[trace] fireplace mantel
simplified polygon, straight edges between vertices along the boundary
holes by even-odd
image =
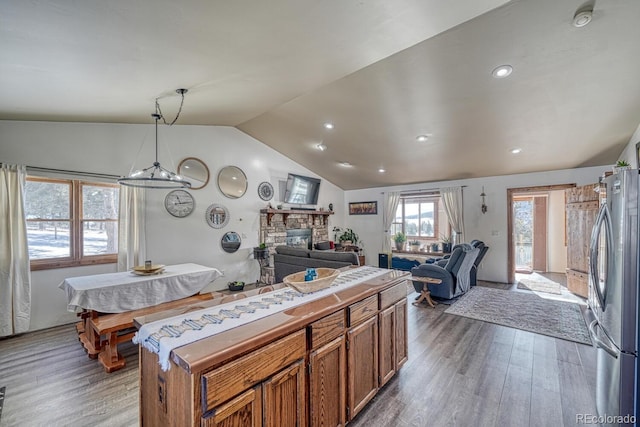
[[[283,215],[283,222],[286,223],[287,219],[290,214],[305,215],[311,215],[313,218],[311,222],[315,222],[316,217],[323,217],[323,223],[326,223],[329,215],[333,215],[335,213],[332,211],[314,211],[299,209],[290,209],[286,210],[282,209],[262,209],[259,213],[267,215],[267,225],[271,226],[272,217],[276,214],[280,214]]]

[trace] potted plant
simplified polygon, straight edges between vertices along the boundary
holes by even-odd
[[[416,240],[413,240],[409,242],[410,247],[411,245],[411,250],[414,251],[419,251],[420,247],[420,241]]]
[[[398,250],[402,250],[407,239],[406,240],[406,235],[402,232],[397,232],[394,236],[393,238],[395,242],[397,251]]]
[[[438,252],[439,248],[439,243],[435,242],[433,243],[431,243],[431,251],[434,252]]]
[[[450,253],[452,248],[451,247],[451,237],[449,236],[441,235],[442,247],[442,252],[445,253]]]
[[[352,229],[348,228],[345,228],[339,238],[339,242],[340,240],[341,245],[345,246],[346,245],[352,245],[357,246],[358,241],[359,239],[358,235]]]
[[[256,247],[254,247],[254,259],[259,260],[263,260],[267,258],[268,256],[268,249],[265,243],[260,243],[260,245]]]
[[[619,160],[613,168],[614,172],[617,172],[623,170],[631,169],[631,165],[626,161],[624,160]]]

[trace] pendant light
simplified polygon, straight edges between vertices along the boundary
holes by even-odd
[[[151,115],[155,121],[155,160],[152,165],[144,169],[134,171],[127,177],[123,177],[118,180],[118,183],[125,186],[133,187],[158,189],[191,188],[190,182],[186,181],[179,175],[162,167],[158,159],[158,122],[161,118],[164,123],[170,126],[176,122],[181,112],[184,100],[184,95],[188,89],[177,89],[176,91],[182,98],[179,110],[175,118],[170,124],[166,122],[163,116],[157,98],[155,105],[157,110]]]

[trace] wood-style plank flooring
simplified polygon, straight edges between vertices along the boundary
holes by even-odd
[[[577,413],[595,414],[594,393],[595,352],[592,347],[444,313],[448,306],[440,304],[433,309],[423,305],[417,308],[409,303],[409,360],[400,371],[349,425],[361,427],[384,426],[555,426],[575,426]],[[130,344],[119,346],[127,361],[127,368],[107,375],[98,362],[87,358],[78,341],[73,324],[0,340],[0,387],[6,386],[6,396],[0,420],[0,426],[67,426],[74,425],[117,426],[134,426],[138,424],[138,367],[137,348]],[[407,296],[412,303],[416,294]],[[493,285],[506,288],[510,285]]]

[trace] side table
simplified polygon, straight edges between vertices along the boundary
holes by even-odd
[[[420,304],[422,301],[426,300],[429,305],[434,308],[437,303],[433,301],[431,297],[430,292],[427,285],[430,284],[441,284],[442,280],[434,278],[426,277],[415,276],[411,276],[411,280],[423,283],[423,289],[421,290],[419,298],[412,304],[416,305]]]

